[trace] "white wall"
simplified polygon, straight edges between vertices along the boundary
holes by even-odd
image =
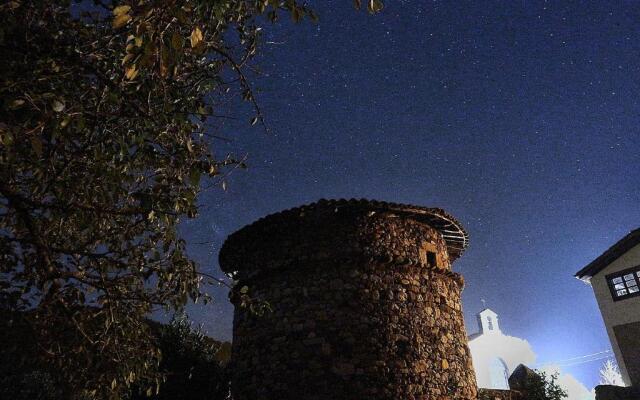
[[[469,341],[469,345],[477,381],[479,388],[492,388],[490,372],[490,367],[492,360],[496,357],[501,358],[506,364],[509,376],[519,364],[524,364],[528,366],[533,366],[536,361],[536,356],[527,341],[522,339],[500,333],[479,335]]]

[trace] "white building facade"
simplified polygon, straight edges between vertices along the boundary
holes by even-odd
[[[626,385],[640,387],[640,229],[636,229],[620,240],[588,265],[574,275],[592,286],[623,379]]]
[[[487,308],[477,314],[478,332],[469,337],[469,346],[476,375],[478,387],[492,389],[509,389],[508,378],[519,364],[534,365],[536,361],[536,357],[527,341],[516,337],[506,335],[501,331],[497,313]]]

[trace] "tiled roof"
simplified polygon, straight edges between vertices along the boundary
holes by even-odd
[[[351,207],[360,208],[372,211],[391,211],[400,215],[404,215],[428,224],[440,232],[446,243],[449,255],[452,261],[460,257],[468,245],[468,235],[462,226],[456,219],[440,208],[430,208],[419,206],[363,199],[346,199],[330,200],[322,199],[317,202],[297,207],[266,216],[241,229],[241,231],[264,224],[273,223],[277,221],[281,218],[286,218],[304,211],[320,207],[334,207],[338,208],[347,207]],[[228,241],[236,234],[231,234],[227,240]]]

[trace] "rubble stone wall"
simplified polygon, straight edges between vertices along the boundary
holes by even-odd
[[[232,358],[232,389],[235,400],[290,399],[445,399],[468,400],[477,398],[477,390],[461,309],[462,278],[452,271],[446,244],[439,232],[424,223],[389,213],[373,212],[361,207],[316,207],[309,210],[261,221],[232,235],[221,252],[220,261],[224,271],[236,271],[239,283],[230,297],[235,306]],[[251,299],[269,302],[272,311],[259,315],[240,305],[243,286],[248,286]],[[436,258],[425,255],[430,251],[435,252]]]
[[[521,392],[513,390],[509,390],[487,389],[481,388],[478,390],[479,400],[526,400],[526,399]]]

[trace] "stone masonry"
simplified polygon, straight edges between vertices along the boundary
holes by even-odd
[[[526,400],[524,396],[520,392],[513,390],[507,390],[489,389],[481,388],[478,390],[479,400]]]
[[[220,266],[238,281],[230,297],[235,306],[231,369],[234,400],[319,399],[477,400],[477,389],[461,309],[462,276],[451,271],[451,264],[467,246],[467,236],[460,224],[442,210],[363,200],[322,201],[267,216],[229,236],[220,253]],[[272,310],[261,314],[239,304],[250,298],[251,302],[267,302]]]

